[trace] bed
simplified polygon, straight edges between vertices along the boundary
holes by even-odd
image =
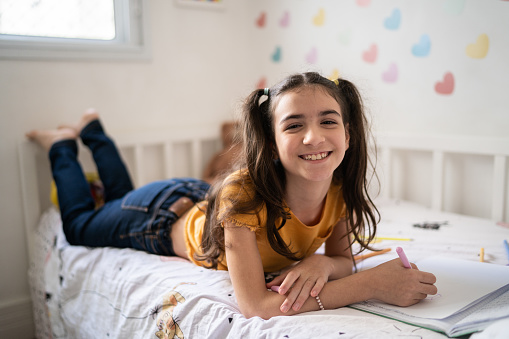
[[[70,247],[63,235],[59,213],[48,199],[51,179],[46,154],[34,144],[22,142],[19,149],[26,233],[30,263],[28,272],[37,338],[331,338],[387,338],[400,337],[445,338],[443,334],[349,308],[312,312],[290,317],[285,316],[264,320],[258,317],[247,319],[239,312],[232,286],[227,272],[206,270],[182,259],[163,257],[129,249]],[[393,248],[403,245],[413,262],[437,252],[468,260],[478,260],[479,247],[484,247],[486,261],[495,264],[507,265],[508,260],[500,239],[509,239],[509,228],[502,221],[505,214],[505,198],[507,187],[507,158],[509,154],[509,141],[505,139],[464,140],[456,138],[446,139],[380,135],[377,139],[379,164],[383,189],[376,201],[383,217],[379,229],[379,248]],[[199,177],[210,156],[220,148],[219,128],[193,128],[145,134],[113,135],[130,170],[136,186],[167,177],[182,176]],[[444,164],[449,154],[479,154],[493,159],[492,172],[493,184],[491,218],[480,218],[441,211],[444,204]],[[430,206],[398,199],[397,158],[404,152],[426,152],[431,160]],[[473,334],[472,338],[487,338],[507,334],[508,321],[494,323],[484,331]],[[397,256],[394,250],[358,262],[358,269],[366,269]],[[86,170],[94,170],[85,152],[81,151]]]

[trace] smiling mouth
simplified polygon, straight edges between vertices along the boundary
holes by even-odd
[[[327,158],[332,152],[328,151],[330,152],[323,152],[315,154],[310,154],[298,156],[301,158],[305,160],[312,161],[321,160]]]

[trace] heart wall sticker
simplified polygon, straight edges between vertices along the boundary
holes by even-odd
[[[309,64],[314,64],[317,62],[318,56],[318,52],[316,48],[317,47],[313,47],[308,53],[306,56],[306,62]]]
[[[452,15],[459,15],[463,12],[465,5],[465,0],[447,0],[443,2],[443,8],[445,13]]]
[[[391,63],[388,68],[382,75],[382,80],[387,83],[394,83],[397,81],[398,77],[398,68],[396,64],[395,63]]]
[[[325,11],[322,7],[318,12],[313,18],[313,25],[317,26],[318,27],[323,26],[325,22]]]
[[[264,77],[262,77],[262,79],[261,77],[256,85],[256,89],[263,89],[267,87],[267,79]]]
[[[376,44],[372,44],[368,50],[363,52],[363,53],[362,57],[365,62],[371,63],[375,63],[376,59],[377,59],[378,49],[377,45]]]
[[[271,57],[272,61],[276,63],[280,62],[281,60],[281,53],[282,55],[281,47],[277,45]]]
[[[384,23],[384,27],[387,29],[392,30],[396,30],[399,28],[401,21],[401,12],[399,8],[395,8],[389,17],[385,19]]]
[[[453,93],[455,84],[453,75],[451,72],[447,72],[444,76],[442,81],[437,82],[435,85],[435,92],[439,94],[445,95],[449,95]]]
[[[265,27],[266,21],[266,13],[262,11],[256,20],[256,25],[258,28],[262,28]]]
[[[371,3],[371,0],[356,0],[356,4],[360,7],[369,7]]]
[[[412,46],[412,53],[414,56],[421,57],[425,57],[429,55],[431,47],[431,41],[428,35],[424,34],[423,34],[420,39],[418,43],[417,43]]]
[[[288,27],[289,25],[290,19],[290,15],[288,11],[285,11],[282,16],[279,22],[279,25],[284,28]]]
[[[485,58],[487,54],[489,49],[489,39],[487,35],[486,34],[483,34],[479,35],[475,43],[469,44],[466,48],[466,53],[468,57],[479,59]]]

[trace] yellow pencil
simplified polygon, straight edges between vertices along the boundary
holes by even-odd
[[[413,239],[412,238],[408,238],[392,237],[375,237],[374,240],[375,243],[378,242],[385,240],[400,241],[413,241]],[[364,237],[363,239],[365,239]]]
[[[480,255],[479,253],[480,257],[480,262],[484,262],[484,248],[481,248],[480,251]]]
[[[363,254],[354,256],[354,260],[357,261],[363,260],[368,258],[386,253],[392,250],[390,249],[392,248],[386,248],[379,251],[367,253],[368,254]]]

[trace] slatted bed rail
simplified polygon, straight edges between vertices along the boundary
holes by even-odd
[[[159,148],[162,169],[164,178],[170,178],[178,176],[187,176],[197,178],[201,178],[202,174],[207,162],[214,153],[220,150],[221,146],[219,134],[219,125],[211,127],[194,127],[187,129],[185,128],[155,133],[145,134],[122,134],[115,137],[116,142],[121,152],[132,151],[132,158],[131,169],[133,173],[135,182],[137,186],[148,183],[147,171],[151,165],[146,162],[147,155],[146,151],[150,148]],[[186,163],[187,166],[178,166]]]
[[[509,138],[495,137],[454,137],[389,135],[379,134],[376,138],[378,153],[382,167],[383,173],[392,173],[392,157],[395,151],[401,150],[408,151],[420,151],[431,152],[432,156],[431,208],[435,210],[443,210],[444,204],[444,179],[445,157],[453,154],[490,156],[493,162],[491,205],[491,220],[502,221],[506,215],[506,198],[508,183],[508,176]],[[383,197],[392,198],[392,179],[390,175],[383,176],[382,193]]]

